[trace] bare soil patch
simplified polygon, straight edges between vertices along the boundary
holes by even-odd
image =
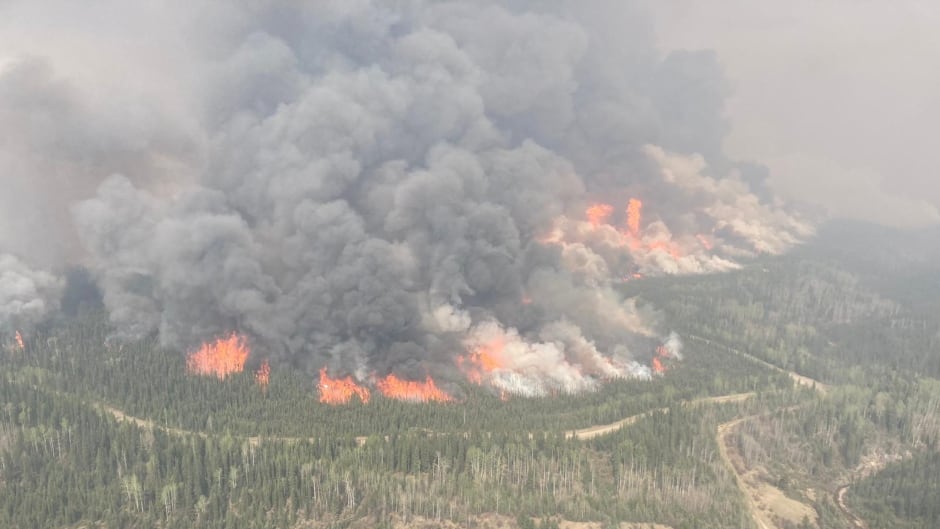
[[[748,469],[733,443],[731,438],[735,428],[745,421],[759,416],[753,416],[736,419],[719,425],[717,439],[721,457],[734,472],[737,484],[745,498],[753,518],[760,529],[778,529],[780,520],[799,525],[805,518],[817,526],[817,513],[812,507],[785,495],[783,491],[767,482],[765,472],[758,468]]]

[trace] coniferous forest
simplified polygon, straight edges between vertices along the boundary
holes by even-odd
[[[933,255],[870,253],[871,244],[911,246],[891,232],[873,233],[865,226],[833,225],[814,242],[786,256],[760,259],[735,272],[705,277],[653,278],[624,283],[623,291],[659,311],[685,341],[684,360],[672,363],[662,377],[611,381],[593,393],[505,399],[473,384],[455,388],[455,403],[410,403],[376,397],[335,407],[318,402],[315,373],[274,365],[266,388],[256,384],[252,368],[222,380],[187,373],[184,354],[160,349],[153,339],[130,343],[111,340],[109,324],[93,304],[75,307],[26,338],[25,348],[4,347],[0,398],[0,527],[51,527],[275,528],[279,527],[560,527],[573,521],[608,527],[655,524],[676,529],[709,528],[751,529],[766,521],[778,527],[843,528],[862,520],[871,528],[928,528],[940,526],[940,292]]]

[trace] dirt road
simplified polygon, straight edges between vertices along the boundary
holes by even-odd
[[[722,348],[731,353],[749,360],[776,371],[787,374],[796,383],[805,387],[813,388],[821,394],[827,393],[832,388],[828,385],[816,380],[785,369],[770,363],[740,350],[708,339],[693,335],[688,335],[690,340]]]
[[[722,459],[734,473],[737,486],[744,496],[753,519],[760,529],[777,529],[776,519],[783,519],[798,524],[804,516],[813,521],[816,517],[815,510],[809,506],[788,497],[780,490],[760,478],[755,471],[746,469],[743,461],[731,448],[730,438],[736,427],[746,421],[774,413],[778,413],[793,410],[797,407],[790,407],[768,413],[739,418],[719,425],[716,434],[716,438]],[[788,375],[796,384],[813,389],[823,396],[830,391],[830,386],[819,381],[782,368],[735,348],[690,334],[690,340],[722,348],[731,353],[768,368]]]
[[[850,522],[855,529],[868,529],[868,525],[860,518],[851,511],[846,504],[845,497],[851,485],[843,485],[837,489],[835,496],[837,505],[842,512]]]
[[[720,456],[734,475],[736,484],[744,497],[752,517],[760,529],[780,529],[776,520],[785,520],[794,525],[800,523],[804,518],[816,520],[816,511],[810,506],[788,497],[778,488],[767,482],[756,469],[747,469],[743,458],[734,447],[731,437],[737,427],[747,421],[783,412],[796,410],[799,406],[791,406],[779,410],[735,419],[719,425],[716,435]]]
[[[626,426],[631,425],[644,418],[660,412],[668,412],[668,408],[663,407],[637,414],[609,424],[591,426],[581,429],[566,432],[565,438],[576,438],[580,440],[590,439],[617,431]],[[682,405],[690,405],[710,403],[714,404],[721,403],[739,402],[749,399],[757,394],[753,392],[742,393],[712,397],[706,397],[682,402]]]

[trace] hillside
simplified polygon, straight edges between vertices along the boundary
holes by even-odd
[[[0,525],[7,527],[437,527],[576,527],[657,524],[673,528],[845,527],[859,519],[873,527],[934,527],[940,502],[930,474],[940,444],[940,335],[939,298],[929,296],[934,261],[920,254],[866,259],[865,248],[887,248],[893,233],[870,235],[864,226],[837,226],[789,256],[760,259],[735,272],[699,277],[653,278],[627,282],[622,289],[660,311],[685,340],[684,359],[670,363],[663,377],[609,381],[595,392],[506,399],[486,388],[464,384],[455,402],[404,402],[379,396],[338,406],[319,403],[314,375],[275,364],[266,385],[258,385],[252,368],[223,379],[189,374],[183,353],[159,349],[153,341],[120,344],[107,340],[110,329],[98,313],[85,311],[50,322],[18,346],[12,342],[4,349],[0,425]],[[871,235],[867,244],[852,242]]]

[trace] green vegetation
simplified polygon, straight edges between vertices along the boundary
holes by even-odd
[[[14,366],[0,385],[7,412],[2,419],[4,438],[3,473],[6,493],[0,496],[0,526],[29,527],[51,522],[60,526],[101,519],[109,527],[149,526],[159,523],[166,527],[289,527],[309,519],[325,525],[348,525],[355,520],[462,519],[482,512],[599,521],[640,520],[665,521],[678,528],[709,527],[747,528],[750,522],[735,497],[733,479],[718,459],[712,433],[719,422],[743,413],[805,400],[807,392],[789,390],[786,378],[753,363],[735,361],[730,354],[703,350],[700,358],[716,365],[736,366],[742,381],[777,389],[738,404],[699,407],[675,406],[681,396],[707,395],[710,389],[746,390],[733,384],[680,389],[675,385],[701,373],[692,360],[664,379],[626,383],[604,389],[612,409],[595,409],[599,394],[564,398],[573,407],[564,425],[586,425],[597,419],[619,419],[617,403],[632,398],[644,404],[627,410],[628,415],[652,409],[669,399],[674,406],[644,418],[621,432],[588,441],[566,440],[561,430],[542,426],[554,413],[554,399],[500,401],[485,395],[468,395],[468,399],[489,399],[491,405],[471,412],[467,403],[415,405],[379,400],[367,406],[328,407],[313,401],[312,388],[281,373],[264,396],[246,375],[225,381],[189,376],[181,370],[166,373],[159,402],[170,404],[175,391],[209,387],[193,399],[245,395],[243,404],[298,401],[295,411],[312,418],[302,440],[248,439],[259,431],[228,432],[219,427],[178,431],[173,423],[154,415],[152,429],[117,421],[92,390],[78,391],[76,382],[95,356],[76,363],[66,362],[61,347],[32,344],[26,353],[13,353],[6,361]],[[166,358],[142,347],[124,351],[124,358]],[[331,434],[329,428],[344,419],[357,421],[343,433]],[[531,419],[512,421],[503,417],[531,409]],[[277,430],[277,418],[262,421],[258,429]],[[368,431],[373,434],[361,444],[350,435]],[[176,407],[166,414],[175,418],[187,408]],[[110,362],[118,366],[142,367],[136,362]],[[409,420],[423,428],[395,426]],[[221,424],[239,425],[237,416],[225,421]],[[733,498],[718,505],[709,498]],[[125,404],[136,402],[132,390]]]
[[[860,513],[873,529],[926,529],[940,526],[940,453],[935,451],[918,454],[910,459],[890,465],[878,474],[863,480],[851,488],[851,506]]]
[[[693,398],[751,391],[773,391],[791,386],[788,377],[720,351],[705,355],[694,354],[673,369],[667,379],[613,381],[594,393],[502,401],[488,390],[470,385],[459,388],[464,394],[463,402],[415,404],[376,397],[367,405],[328,406],[318,402],[314,377],[286,369],[273,370],[268,391],[262,393],[249,370],[221,381],[211,377],[187,375],[183,355],[176,352],[158,350],[150,342],[117,348],[105,346],[106,328],[97,319],[56,329],[57,333],[34,340],[27,355],[14,355],[6,361],[12,379],[116,407],[131,415],[152,419],[161,424],[187,430],[240,435],[271,435],[295,437],[384,435],[417,430],[432,430],[436,432],[504,432],[566,430],[613,422],[628,416]]]
[[[653,279],[629,283],[623,287],[660,311],[686,339],[685,360],[655,380],[616,380],[594,393],[504,401],[476,386],[453,387],[461,402],[412,404],[375,397],[368,405],[325,406],[317,401],[313,376],[275,366],[267,392],[259,389],[249,371],[223,380],[186,374],[183,356],[146,342],[119,346],[106,343],[109,330],[98,315],[87,314],[53,324],[28,340],[26,351],[3,351],[0,399],[0,527],[197,527],[218,528],[415,526],[419,524],[473,526],[486,516],[500,515],[517,527],[553,527],[563,520],[588,521],[610,528],[621,522],[660,523],[676,529],[708,528],[753,529],[756,507],[740,487],[764,487],[781,502],[805,506],[811,516],[791,520],[771,509],[765,514],[779,527],[844,528],[858,515],[873,528],[925,528],[938,526],[940,454],[940,297],[931,297],[932,282],[916,290],[886,273],[923,279],[930,267],[918,255],[885,262],[858,257],[849,228],[838,227],[835,241],[829,235],[791,255],[760,260],[737,272],[709,277]],[[624,428],[580,439],[565,432],[619,421],[634,416]],[[830,386],[795,386],[787,370],[815,378]],[[848,484],[847,512],[838,504],[837,490]],[[706,398],[746,393],[729,402]]]
[[[864,385],[875,379],[897,377],[940,376],[940,266],[917,249],[932,247],[921,243],[919,236],[867,226],[837,225],[824,230],[818,239],[788,255],[760,260],[737,272],[699,277],[663,278],[628,284],[627,292],[645,299],[666,314],[666,319],[683,333],[704,336],[755,355],[771,363],[826,382]],[[873,240],[872,230],[882,238]]]

